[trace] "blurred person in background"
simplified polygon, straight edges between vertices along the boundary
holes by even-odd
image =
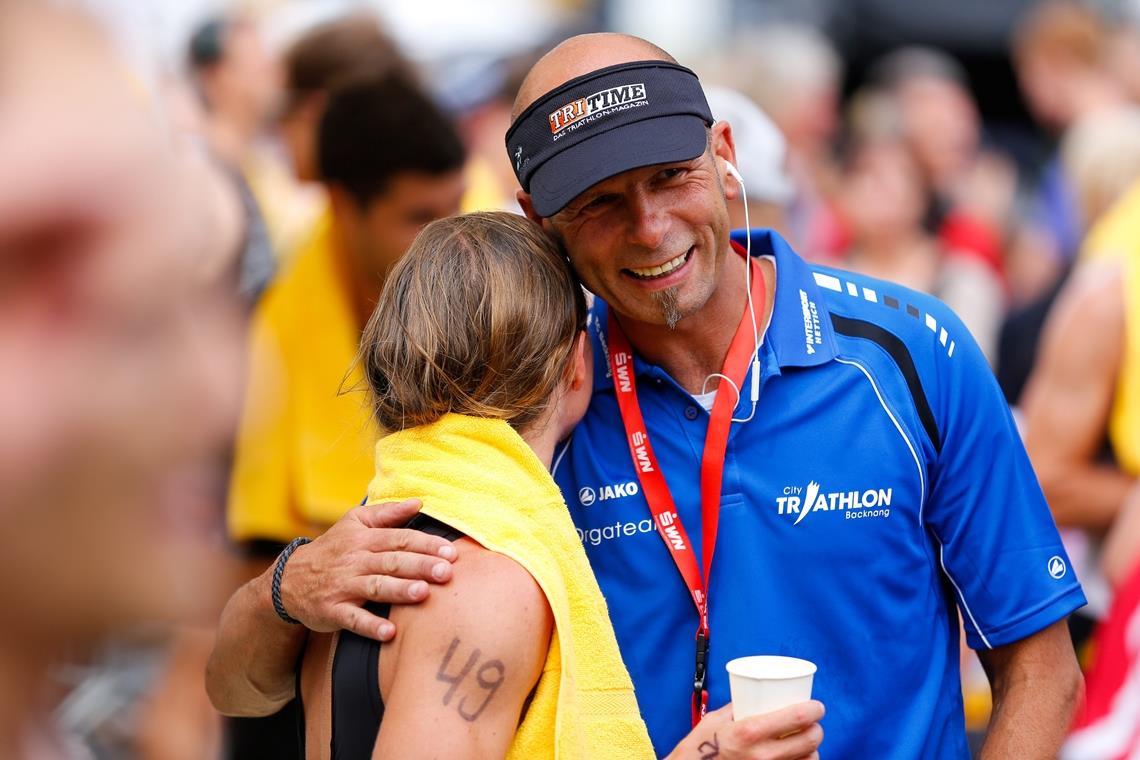
[[[1140,103],[1140,3],[1135,0],[1122,0],[1114,9],[1115,13],[1109,17],[1110,25],[1106,57],[1106,65],[1126,98],[1133,103]]]
[[[287,46],[283,58],[285,89],[278,116],[277,131],[293,174],[302,191],[286,196],[292,203],[273,204],[267,211],[278,241],[276,248],[280,263],[284,265],[314,238],[323,235],[330,222],[327,194],[320,182],[317,154],[320,121],[330,97],[338,88],[355,81],[380,78],[390,74],[403,76],[413,83],[417,78],[414,68],[384,29],[375,15],[361,11],[322,23],[304,32]]]
[[[1017,180],[1015,168],[1007,158],[982,147],[982,124],[963,68],[949,55],[931,48],[907,47],[885,56],[872,67],[871,82],[886,93],[896,113],[896,130],[909,147],[920,169],[931,200],[923,220],[928,231],[937,236],[948,254],[971,256],[988,265],[1000,278],[1004,270],[1004,235],[1012,209]]]
[[[1085,223],[1091,226],[1076,266],[1048,316],[1035,365],[1021,404],[1025,442],[1058,525],[1070,529],[1065,540],[1083,573],[1090,603],[1077,638],[1086,638],[1093,621],[1105,615],[1112,593],[1098,571],[1100,541],[1119,516],[1140,472],[1140,110],[1129,108],[1092,115],[1071,129],[1063,148],[1066,173],[1071,179]]]
[[[842,62],[832,45],[822,34],[810,27],[780,24],[743,32],[714,63],[709,81],[743,92],[776,124],[786,139],[789,153],[787,169],[796,191],[788,207],[787,227],[792,245],[809,260],[835,260],[843,246],[842,229],[833,205],[838,178],[833,142],[840,125],[839,110],[840,87],[843,71]]]
[[[258,140],[263,137],[278,106],[282,89],[281,67],[278,60],[269,54],[261,38],[260,30],[253,18],[241,16],[213,18],[203,23],[191,36],[188,46],[188,62],[193,82],[205,108],[205,131],[208,142],[215,154],[231,166],[243,167],[250,161]]]
[[[1121,108],[1126,104],[1126,92],[1112,63],[1111,36],[1104,20],[1092,6],[1068,0],[1050,0],[1029,7],[1016,29],[1012,41],[1013,62],[1023,97],[1035,119],[1061,142],[1072,126],[1097,114]],[[1022,220],[1007,255],[1007,275],[1013,306],[1001,331],[997,375],[1009,404],[1018,406],[1037,359],[1038,346],[1045,321],[1071,269],[1090,220],[1082,217],[1072,179],[1068,174],[1058,150],[1046,162],[1040,172],[1027,218]]]
[[[1086,231],[1078,261],[1083,261],[1091,241],[1097,237],[1096,231],[1101,222],[1132,187],[1140,175],[1140,107],[1132,105],[1093,114],[1074,124],[1060,146],[1060,158],[1066,175],[1070,177],[1082,227]]]
[[[1140,487],[1134,487],[1129,493],[1122,511],[1107,537],[1101,563],[1101,567],[1114,592],[1112,605],[1098,630],[1093,644],[1091,665],[1087,668],[1085,700],[1075,719],[1072,730],[1059,755],[1060,760],[1128,760],[1140,755]]]
[[[275,268],[273,241],[262,210],[285,197],[291,185],[280,159],[267,144],[268,129],[281,97],[280,63],[265,49],[258,26],[252,17],[236,16],[214,18],[202,24],[189,39],[187,57],[191,84],[198,97],[200,109],[191,114],[192,104],[184,103],[184,120],[197,122],[207,146],[227,172],[241,199],[244,214],[245,244],[237,265],[240,289],[252,303],[271,281]]]
[[[0,427],[0,572],[7,579],[0,590],[5,615],[0,648],[0,756],[40,760],[76,756],[51,715],[63,695],[55,667],[87,658],[107,636],[132,635],[140,626],[210,619],[228,578],[220,537],[224,452],[236,419],[240,347],[239,309],[230,289],[202,274],[200,257],[225,256],[239,241],[221,180],[201,158],[181,151],[156,126],[150,104],[100,31],[80,16],[42,3],[0,4],[0,209]]]
[[[930,202],[922,171],[914,155],[902,141],[885,138],[855,146],[844,174],[842,206],[852,242],[844,261],[844,267],[869,276],[894,282],[933,295],[943,301],[959,315],[987,358],[991,362],[1003,310],[1004,296],[1000,280],[992,267],[974,256],[950,255],[940,240],[927,231],[922,222]]]
[[[318,135],[318,172],[329,194],[331,214],[270,289],[254,314],[249,375],[228,503],[228,524],[231,538],[246,548],[257,571],[295,535],[318,535],[359,501],[372,473],[371,453],[378,435],[362,396],[351,391],[360,380],[354,362],[361,334],[389,271],[425,223],[456,213],[463,193],[464,149],[452,124],[416,86],[397,74],[382,79],[361,81],[339,88],[323,109]],[[271,741],[291,740],[292,706],[260,729],[242,722],[230,724],[235,756]]]
[[[320,24],[304,33],[289,46],[284,54],[285,94],[278,126],[295,174],[300,181],[310,183],[319,182],[318,135],[321,119],[330,97],[340,86],[364,79],[377,79],[391,74],[405,77],[412,83],[419,78],[414,68],[374,15],[358,12]]]
[[[737,167],[742,175],[748,177],[747,224],[743,204],[732,204],[729,208],[730,223],[733,229],[760,227],[773,229],[783,234],[787,232],[786,210],[794,194],[794,188],[786,170],[788,156],[786,140],[771,119],[743,93],[721,87],[709,86],[704,89],[713,117],[732,124],[737,160]]]
[[[298,534],[314,534],[337,520],[359,497],[371,474],[370,454],[376,436],[361,398],[340,391],[353,386],[355,375],[349,375],[363,326],[374,307],[386,275],[424,224],[457,212],[463,191],[464,149],[452,124],[422,92],[399,76],[345,86],[333,97],[323,115],[319,139],[319,167],[331,199],[332,223],[309,243],[269,292],[254,317],[251,371],[230,496],[229,523],[231,536],[237,541],[282,544]]]
[[[1013,40],[1013,60],[1021,91],[1030,111],[1043,128],[1062,138],[1072,125],[1095,113],[1120,107],[1125,101],[1124,92],[1107,65],[1109,33],[1102,17],[1091,6],[1071,0],[1048,0],[1030,7],[1016,28]],[[1059,155],[1054,154],[1041,170],[1031,222],[1043,247],[1038,253],[1031,255],[1017,271],[1011,270],[1011,282],[1032,281],[1037,293],[1043,292],[1067,265],[1075,259],[1082,239],[1082,225],[1071,179],[1066,174]],[[1028,297],[1033,292],[1026,285]]]
[[[459,106],[461,113],[456,119],[470,154],[468,169],[469,188],[463,202],[463,211],[500,210],[522,213],[515,197],[519,186],[509,156],[503,151],[502,138],[509,127],[513,99],[527,71],[538,55],[528,53],[498,60],[451,85],[451,89],[463,88],[468,98],[472,89],[491,87],[492,91],[476,96],[476,102]],[[484,84],[478,85],[473,80],[477,77]]]

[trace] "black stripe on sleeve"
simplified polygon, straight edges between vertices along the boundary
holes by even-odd
[[[832,323],[836,332],[842,335],[870,340],[884,349],[900,369],[913,400],[920,420],[936,451],[940,453],[942,445],[937,425],[919,378],[918,373],[910,353],[905,344],[899,337],[877,325],[866,321],[831,314]]]

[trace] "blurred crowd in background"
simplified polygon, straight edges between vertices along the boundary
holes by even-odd
[[[119,758],[289,757],[290,718],[225,722],[211,711],[201,680],[213,625],[224,599],[295,536],[318,533],[359,501],[372,474],[373,428],[354,364],[358,338],[388,271],[424,223],[463,211],[519,208],[504,138],[519,81],[536,58],[570,33],[604,29],[644,35],[700,74],[715,117],[731,122],[752,225],[775,227],[806,259],[894,281],[936,295],[958,312],[989,359],[1011,405],[1091,605],[1070,623],[1089,669],[1090,701],[1070,744],[1071,757],[1109,758],[1103,747],[1139,748],[1140,701],[1115,698],[1140,686],[1137,560],[1140,556],[1140,31],[1140,3],[1125,1],[684,0],[662,7],[647,0],[497,0],[493,2],[189,2],[0,0],[0,577],[0,756]],[[979,663],[963,652],[965,707],[971,729],[984,733],[989,689]]]

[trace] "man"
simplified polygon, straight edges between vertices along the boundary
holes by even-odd
[[[691,718],[728,702],[727,660],[759,652],[802,656],[819,664],[814,693],[828,705],[826,756],[893,758],[968,757],[958,682],[958,614],[992,676],[996,711],[983,757],[1048,757],[1056,750],[1080,689],[1080,677],[1062,618],[1084,602],[997,387],[962,323],[933,299],[866,278],[810,268],[771,232],[735,238],[761,256],[747,297],[744,247],[730,245],[727,203],[739,198],[731,126],[713,121],[696,78],[644,40],[618,35],[588,35],[569,39],[538,62],[521,88],[508,146],[523,188],[519,204],[563,243],[581,279],[598,297],[589,325],[595,356],[595,391],[589,412],[553,466],[603,591],[657,753],[682,752]],[[362,569],[361,549],[412,536],[360,529],[394,520],[405,510],[376,508],[347,518],[328,539],[299,548],[284,573],[280,598],[287,612],[313,628],[345,626],[375,637],[391,637],[391,624],[365,616],[335,584],[387,598],[423,597],[430,576],[436,561],[393,554],[367,561],[384,576]],[[230,661],[241,673],[227,679],[234,703],[289,688],[290,633],[273,621],[265,575],[232,599],[215,656],[235,651],[257,626],[260,650]],[[786,712],[730,724],[718,710],[713,739],[692,757],[802,757],[813,748],[787,745]],[[814,733],[822,711],[808,703],[791,707]]]
[[[380,293],[386,275],[425,223],[457,212],[464,187],[462,172],[465,152],[451,124],[420,91],[400,78],[388,78],[347,87],[330,103],[321,125],[319,159],[332,204],[332,224],[320,230],[265,298],[255,314],[246,409],[238,442],[229,508],[230,535],[239,542],[285,543],[297,534],[315,535],[342,516],[372,475],[371,450],[377,436],[362,398],[351,391],[356,375],[351,373],[360,333]]]

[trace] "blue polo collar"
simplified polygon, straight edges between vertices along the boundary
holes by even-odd
[[[761,361],[766,368],[776,372],[785,367],[803,367],[819,365],[831,360],[836,354],[835,340],[829,312],[822,298],[811,268],[778,233],[767,229],[735,230],[730,237],[733,243],[743,248],[751,236],[751,254],[755,257],[770,256],[774,258],[776,273],[775,304],[761,349]],[[591,309],[588,328],[595,348],[594,385],[595,390],[614,387],[608,361],[608,304],[597,298]],[[666,377],[664,371],[635,357],[635,370],[638,375]]]

